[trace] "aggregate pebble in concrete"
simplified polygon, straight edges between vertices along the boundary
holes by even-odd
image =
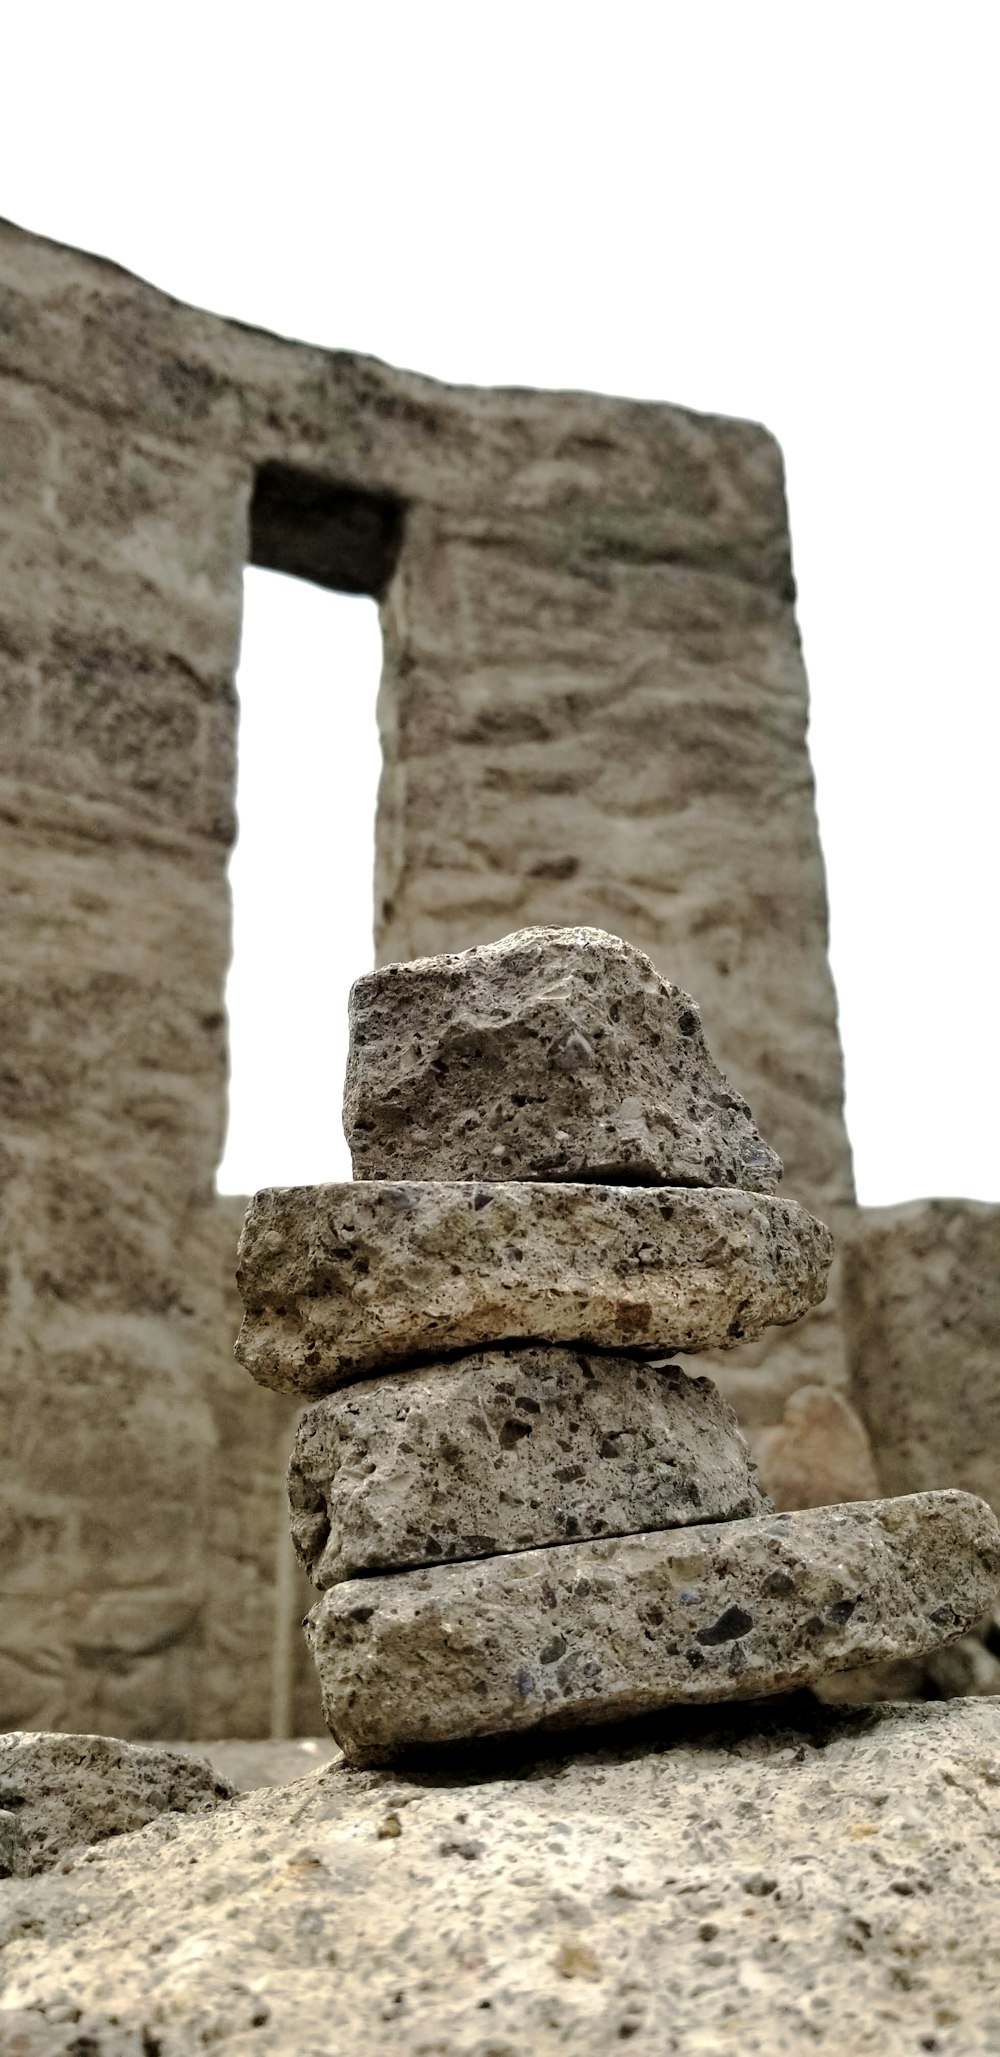
[[[301,1563],[320,1589],[361,1573],[524,1550],[559,1541],[751,1515],[766,1507],[735,1417],[710,1380],[690,1378],[676,1365],[655,1366],[620,1354],[587,1355],[548,1345],[485,1352],[357,1383],[317,1401],[300,1420],[288,1476],[292,1537]]]
[[[310,1397],[353,1377],[461,1349],[532,1340],[654,1352],[729,1348],[772,1325],[793,1322],[823,1297],[832,1251],[830,1232],[793,1201],[735,1190],[554,1184],[367,1181],[259,1192],[250,1204],[240,1244],[237,1277],[246,1312],[236,1356],[261,1384]]]
[[[305,1620],[331,1731],[353,1763],[385,1763],[413,1748],[538,1727],[559,1728],[628,1717],[669,1704],[760,1697],[799,1688],[829,1672],[921,1654],[969,1630],[991,1605],[1000,1584],[1000,1528],[987,1504],[961,1492],[943,1492],[562,1546],[346,1582],[325,1593]]]
[[[990,1914],[1000,1895],[1000,1701],[979,1700],[832,1711],[798,1701],[670,1712],[592,1742],[585,1754],[481,1746],[461,1765],[434,1776],[352,1771],[341,1762],[283,1789],[264,1789],[200,1821],[169,1817],[89,1854],[66,1874],[0,1885],[0,2049],[26,2057],[187,2057],[207,2047],[250,2057],[500,2057],[604,2057],[622,2047],[664,2057],[993,2057],[1000,2046],[995,1930]]]
[[[726,1185],[771,1192],[782,1175],[780,1159],[762,1140],[746,1102],[723,1078],[709,1052],[696,1003],[661,975],[643,952],[597,928],[532,927],[463,952],[388,965],[360,979],[352,990],[344,1122],[357,1178],[601,1180],[613,1183]]]

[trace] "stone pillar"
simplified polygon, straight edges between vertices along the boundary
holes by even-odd
[[[2,885],[5,914],[0,1000],[4,1285],[3,1495],[9,1528],[3,1573],[0,1724],[146,1735],[267,1729],[258,1665],[242,1661],[269,1641],[273,1537],[268,1539],[266,1586],[247,1593],[250,1559],[225,1482],[231,1455],[245,1490],[250,1450],[263,1428],[269,1478],[275,1479],[275,1417],[288,1408],[240,1404],[240,1436],[227,1435],[226,1389],[234,1323],[227,1301],[242,1205],[218,1204],[212,1191],[224,1124],[225,1038],[223,987],[230,943],[226,862],[232,837],[237,659],[250,472],[234,459],[197,451],[17,378],[0,382],[0,647],[4,735]],[[240,1567],[240,1611],[223,1630],[212,1583],[230,1557]]]
[[[584,422],[563,437],[564,458],[526,469],[498,513],[463,521],[426,508],[409,511],[398,569],[382,608],[386,658],[379,706],[385,760],[377,837],[376,930],[379,962],[463,948],[530,923],[584,923],[608,929],[647,952],[666,975],[699,996],[710,1044],[784,1159],[790,1187],[829,1219],[854,1201],[835,999],[827,956],[827,907],[807,742],[807,688],[794,613],[780,451],[763,429],[676,414],[649,424],[626,487],[614,461],[627,453],[625,424],[603,422],[599,470],[589,458]],[[863,1497],[876,1483],[866,1438],[850,1404],[835,1285],[829,1303],[791,1335],[770,1336],[713,1372],[750,1432],[764,1469],[788,1401],[804,1387],[833,1388],[821,1411],[837,1413],[834,1473],[807,1491],[816,1456],[813,1417],[798,1404],[783,1424],[782,1478],[795,1478],[795,1500]]]

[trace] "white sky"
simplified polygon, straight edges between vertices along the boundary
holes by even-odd
[[[593,388],[763,419],[785,447],[848,1078],[848,1109],[861,1199],[873,1203],[935,1192],[998,1198],[1000,1133],[993,1069],[998,992],[996,895],[998,718],[996,608],[998,409],[996,62],[1000,17],[994,5],[884,0],[586,5],[579,0],[253,6],[183,0],[159,9],[37,0],[4,22],[0,210],[28,227],[109,255],[186,300],[322,344],[351,347],[452,380]],[[234,861],[233,1120],[220,1182],[227,1190],[344,1174],[339,1106],[346,984],[368,960],[377,634],[372,606],[249,574],[242,670],[241,842]],[[291,869],[279,879],[272,860],[284,845]]]

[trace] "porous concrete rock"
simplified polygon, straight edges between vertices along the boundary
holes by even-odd
[[[777,1515],[552,1548],[347,1582],[325,1593],[306,1619],[329,1727],[352,1763],[384,1763],[412,1749],[532,1728],[562,1728],[640,1714],[671,1703],[751,1699],[800,1688],[831,1671],[920,1654],[968,1630],[990,1605],[1000,1585],[1000,1527],[986,1504],[966,1494],[947,1493]]]
[[[454,1350],[529,1340],[654,1351],[729,1348],[773,1323],[789,1323],[822,1298],[832,1247],[829,1232],[793,1201],[739,1191],[559,1184],[366,1182],[264,1190],[251,1202],[240,1244],[237,1279],[247,1312],[236,1347],[239,1360],[262,1385],[315,1396],[354,1376]]]
[[[168,1812],[205,1813],[233,1797],[234,1789],[207,1761],[179,1754],[164,1746],[143,1746],[104,1736],[13,1732],[0,1735],[0,1807],[16,1825],[7,1867],[15,1876],[27,1876],[48,1869],[72,1849],[128,1833]]]
[[[759,1134],[748,1105],[723,1077],[708,1050],[697,1005],[659,973],[648,957],[621,939],[594,928],[532,927],[463,952],[388,965],[360,979],[352,989],[344,1122],[356,1178],[544,1180],[731,1187],[772,1193],[782,1173],[781,1162]]]
[[[766,1509],[735,1417],[709,1380],[688,1378],[677,1366],[646,1364],[624,1355],[577,1353],[549,1345],[486,1352],[357,1383],[318,1401],[301,1417],[288,1475],[292,1536],[301,1562],[320,1589],[362,1573],[525,1550],[567,1540],[747,1516]]]
[[[284,1789],[260,1791],[204,1820],[164,1819],[77,1862],[70,1872],[0,1887],[0,2046],[13,2057],[186,2057],[205,2047],[252,2057],[394,2057],[432,2051],[441,2057],[603,2057],[622,2046],[669,2057],[917,2057],[986,2057],[1000,2046],[995,1940],[989,1914],[1000,1891],[1000,1704],[991,1700],[833,1711],[799,1701],[717,1710],[674,1710],[575,1754],[493,1750],[437,1777],[351,1771],[342,1762]]]

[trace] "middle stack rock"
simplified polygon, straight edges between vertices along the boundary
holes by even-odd
[[[666,1361],[672,1352],[725,1348],[799,1317],[823,1296],[833,1246],[827,1229],[774,1190],[782,1168],[709,1055],[696,1006],[634,949],[595,929],[529,929],[477,950],[385,968],[354,986],[345,1116],[357,1183],[259,1193],[247,1213],[238,1276],[247,1311],[236,1354],[261,1383],[319,1399],[303,1415],[288,1477],[293,1540],[322,1597],[307,1621],[330,1727],[354,1763],[383,1763],[410,1746],[526,1728],[607,1720],[679,1700],[753,1697],[799,1685],[830,1670],[919,1652],[965,1630],[989,1605],[999,1564],[994,1517],[970,1495],[940,1494],[777,1516],[762,1495],[734,1416],[714,1386]]]

